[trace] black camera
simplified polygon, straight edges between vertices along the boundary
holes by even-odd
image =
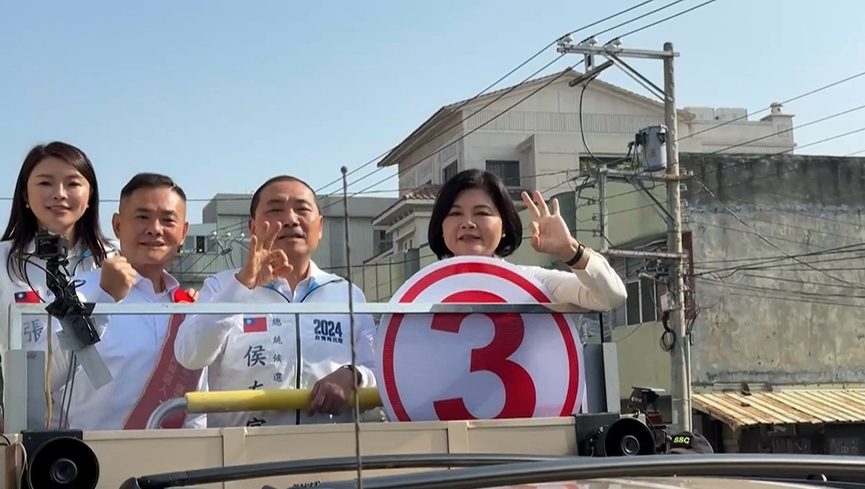
[[[662,395],[665,392],[664,389],[639,386],[632,386],[632,392],[629,398],[629,408],[650,415],[658,413],[656,403],[659,397],[659,391]]]
[[[100,338],[91,318],[94,308],[94,303],[82,303],[77,293],[75,284],[66,269],[68,262],[69,241],[62,236],[43,230],[36,234],[34,256],[45,261],[46,285],[55,298],[45,309],[53,317],[58,319],[62,327],[65,341],[61,341],[62,346],[71,350],[94,386],[98,388],[113,380],[110,372],[98,352],[92,346],[99,342]]]
[[[39,231],[35,236],[35,249],[34,256],[49,262],[55,262],[62,263],[68,259],[69,242],[65,237],[46,231]]]
[[[658,411],[656,403],[660,395],[666,394],[664,389],[641,386],[632,386],[632,392],[629,398],[629,408],[639,414],[643,414],[655,438],[658,451],[664,453],[669,446],[668,436],[666,431],[667,427],[664,425],[661,413]]]

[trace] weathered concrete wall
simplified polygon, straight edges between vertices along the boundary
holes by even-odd
[[[682,154],[682,166],[694,172],[697,181],[688,181],[686,191],[688,228],[693,232],[697,300],[701,310],[693,327],[695,342],[692,355],[692,379],[695,384],[738,382],[767,382],[778,384],[865,382],[865,187],[865,159],[792,155],[768,156]],[[711,197],[698,182],[702,182],[717,198]],[[744,224],[723,207],[731,209]]]

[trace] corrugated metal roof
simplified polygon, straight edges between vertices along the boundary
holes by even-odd
[[[771,392],[754,392],[747,395],[740,392],[724,392],[692,394],[692,403],[694,408],[724,422],[734,429],[747,426],[758,425],[807,423],[811,424],[865,422],[865,388],[862,389],[800,389]]]

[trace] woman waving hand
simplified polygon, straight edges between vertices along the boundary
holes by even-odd
[[[523,226],[509,193],[500,178],[491,172],[471,168],[458,174],[444,184],[438,194],[431,216],[428,238],[430,249],[441,259],[454,256],[495,256],[504,258],[512,254],[523,242]],[[535,266],[516,266],[538,280],[550,291],[556,302],[571,303],[583,308],[596,311],[606,311],[616,309],[625,303],[627,296],[625,285],[604,257],[587,248],[573,237],[559,211],[558,201],[553,199],[551,212],[539,192],[535,192],[533,200],[525,191],[522,196],[533,218],[529,226],[531,245],[537,252],[555,256],[569,267],[570,271],[551,270]]]

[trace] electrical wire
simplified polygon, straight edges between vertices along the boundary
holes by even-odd
[[[229,262],[233,265],[233,258],[231,255],[232,247],[225,248],[219,241],[219,235],[227,235],[240,231],[248,226],[248,221],[244,220],[214,231],[217,235],[212,243],[206,248],[204,252],[193,254],[197,255],[194,259],[190,259],[191,263],[183,263],[186,257],[192,256],[189,254],[181,254],[181,262],[174,266],[175,270],[171,273],[180,281],[183,281],[183,277],[187,274],[196,274],[198,269],[207,271],[213,263],[222,256],[226,256]],[[567,174],[570,170],[560,170],[558,171],[534,174],[531,178],[538,178],[548,176],[554,176],[563,174]],[[560,187],[569,181],[565,180],[547,189],[542,190],[543,193]],[[346,267],[326,267],[328,271],[335,273]],[[228,244],[236,242],[241,246],[245,246],[242,241],[232,238]],[[210,261],[199,268],[197,264],[210,257]],[[221,250],[216,253],[212,253],[213,249],[217,247]],[[362,264],[360,268],[366,268],[368,265]]]
[[[743,142],[734,144],[711,152],[703,153],[695,153],[701,155],[713,155],[722,153],[727,151],[782,134],[798,129],[814,125],[854,112],[865,109],[865,104],[859,106],[834,113],[824,117],[804,123],[802,125],[776,132]],[[714,170],[702,173],[700,177],[703,177],[746,165],[751,163],[747,160],[730,165]],[[806,147],[829,141],[827,140],[822,140],[817,142],[811,143],[795,148],[786,149],[777,153],[766,155],[760,155],[762,158],[782,155]],[[636,193],[642,192],[642,189],[633,189],[627,191],[608,196],[608,200]],[[841,137],[852,134],[853,133],[844,133]],[[771,176],[778,176],[775,173]],[[643,207],[633,208],[638,209]],[[624,212],[627,210],[617,212]]]
[[[741,267],[745,267],[772,264],[777,264],[791,259],[785,255],[776,255],[774,256],[768,256],[744,258],[717,260],[710,260],[699,262],[695,262],[695,264],[734,263],[748,262],[742,265],[738,265],[733,267],[725,267],[717,269],[711,269],[703,274],[720,272],[739,269]],[[795,254],[797,258],[856,252],[865,252],[865,242],[849,245],[824,250]]]
[[[845,83],[852,80],[865,76],[865,71],[863,71],[845,78],[817,88],[812,90],[795,96],[781,102],[779,104],[784,105],[790,103],[826,90]],[[771,109],[774,104],[768,106],[753,112],[746,113],[745,115],[728,120],[716,125],[681,137],[677,137],[676,142],[688,139],[712,130],[734,123],[738,121],[745,120],[749,117]]]
[[[620,39],[642,31],[668,21],[708,5],[715,2],[717,0],[709,0],[690,8],[667,17],[633,30],[626,33],[617,37],[616,39]]]
[[[553,41],[491,85],[473,97],[462,102],[451,110],[458,110],[485,95],[487,91],[494,87],[533,60],[564,37],[583,31],[648,4],[655,0],[648,0],[623,10],[569,32]],[[717,0],[711,0],[646,25],[619,36],[615,39],[620,39],[633,34],[668,21],[712,3]],[[596,33],[588,37],[595,37],[640,20],[651,15],[680,3],[685,0],[677,0],[663,6]],[[189,202],[203,202],[243,200],[248,200],[249,197],[230,197],[222,199],[208,198],[188,198]],[[377,161],[399,147],[398,145],[349,172],[349,175]],[[372,186],[361,191],[352,193],[352,196],[375,193],[391,193],[393,190],[372,190]],[[373,171],[349,184],[352,185],[383,169],[383,167]],[[406,170],[410,170],[416,165],[437,154],[437,152],[423,158]],[[505,92],[502,96],[523,85],[522,83],[504,90]],[[340,179],[336,179],[319,189],[321,190],[340,181]],[[101,199],[101,202],[117,202],[119,199]],[[0,200],[12,200],[12,197],[0,197]],[[395,176],[400,176],[401,172],[396,175],[388,177],[382,182]],[[463,119],[460,123],[464,122],[474,114]],[[334,196],[337,192],[326,196]],[[447,132],[445,131],[431,139]],[[570,68],[572,70],[578,63]],[[555,59],[561,59],[561,55]]]
[[[831,298],[842,299],[865,299],[865,295],[835,294],[837,293],[815,293],[803,291],[798,291],[786,289],[779,289],[743,284],[730,283],[715,279],[703,278],[700,283],[706,283],[728,289],[752,292],[765,292],[777,294],[768,298],[782,300],[795,300],[799,302],[806,302],[810,304],[816,304],[836,306],[857,307],[861,307],[865,306],[865,302],[843,302],[836,300],[830,300]]]
[[[234,249],[230,246],[235,243],[245,248],[242,239],[235,237],[230,237],[231,233],[242,230],[248,225],[248,221],[242,221],[216,231],[216,235],[210,234],[213,239],[209,246],[202,252],[193,253],[198,257],[189,265],[182,263],[186,257],[191,255],[188,253],[180,253],[180,261],[174,268],[181,268],[171,274],[181,282],[185,273],[195,274],[196,265],[207,257],[212,257],[209,263],[200,268],[207,270],[215,261],[221,257],[225,257],[232,268],[235,268],[231,253]],[[223,246],[219,241],[220,238],[219,233],[231,238],[227,241],[228,247]],[[219,251],[215,253],[211,253],[215,246]],[[192,271],[189,272],[183,271],[184,268]]]
[[[453,141],[443,146],[409,166],[393,175],[386,177],[367,187],[362,190],[353,193],[348,197],[353,197],[362,194],[367,191],[394,177],[398,177],[402,175],[406,172],[413,169],[423,162],[457,143],[508,113],[515,107],[527,100],[571,71],[584,61],[581,60],[555,75],[550,75],[550,77],[545,83],[492,117],[459,137]],[[351,183],[356,183],[374,174],[383,168],[377,170],[372,172]],[[324,210],[337,204],[337,200],[322,206],[320,210]],[[560,55],[554,62],[564,56]],[[513,88],[521,86],[516,84]]]
[[[361,268],[366,269],[371,267],[373,268],[377,268],[381,266],[391,266],[395,264],[404,263],[408,261],[415,261],[413,260],[408,260],[398,261],[400,260],[394,261],[392,260],[386,263],[382,263],[364,264]],[[725,228],[722,226],[717,226],[734,231],[740,231],[732,228]],[[376,291],[382,284],[376,284]],[[421,256],[420,259],[429,258],[426,256]],[[563,182],[556,186],[563,185],[561,184],[567,182]],[[798,241],[793,241],[796,242],[798,245]],[[819,252],[812,252],[815,253],[821,253]],[[774,224],[779,224],[777,223],[771,223]],[[585,229],[581,231],[586,231]],[[833,138],[828,138],[831,139]],[[810,230],[813,231],[815,230]],[[755,257],[758,258],[760,257]]]
[[[818,145],[865,131],[865,126],[857,129],[849,131],[805,144],[796,148],[787,149],[776,153],[763,155],[748,155],[748,157],[765,159],[783,155],[795,150]],[[734,184],[725,186],[722,188],[728,188],[769,178],[778,178],[781,174],[793,171],[797,168],[793,168],[784,172],[770,174],[762,177],[753,178]],[[608,214],[610,216],[629,212],[654,206],[654,202],[647,204],[619,210]],[[747,158],[744,162],[726,166],[721,170],[731,169],[748,164],[750,162]],[[637,190],[633,190],[609,196],[610,199],[638,192]],[[706,171],[702,176],[716,173],[720,170]]]
[[[495,115],[489,120],[472,129],[455,140],[439,148],[432,153],[420,159],[416,162],[392,175],[385,178],[367,187],[360,191],[352,193],[352,197],[366,192],[392,178],[402,176],[407,172],[412,170],[428,159],[464,139],[469,135],[475,132],[503,115],[521,103],[556,81],[564,75],[571,72],[577,66],[582,63],[582,60],[556,75],[551,75],[553,78],[521,100]],[[354,184],[384,169],[384,167],[381,167],[354,181],[350,185]],[[664,8],[655,11],[643,14],[620,25],[632,23]],[[663,19],[664,22],[695,9],[693,8],[679,14]],[[510,91],[523,86],[523,83],[507,89]],[[532,84],[539,82],[543,79],[531,80]],[[660,21],[649,26],[643,26],[647,28],[660,23]],[[668,7],[680,2],[676,1],[667,6]],[[560,59],[565,54],[561,54],[556,60]],[[475,114],[471,114],[467,119],[472,117]],[[336,205],[335,202],[328,205]],[[705,4],[712,3],[711,1]]]
[[[838,86],[858,78],[865,76],[865,71],[858,73],[798,95],[781,102],[782,105],[790,103]],[[725,126],[748,118],[752,116],[771,109],[772,105],[767,107],[748,113],[743,116],[737,117],[698,131],[677,138],[677,142],[685,140],[720,128]],[[249,200],[252,196],[245,195],[243,196],[229,197],[217,199],[213,197],[209,198],[189,198],[188,202],[213,202],[236,201],[244,201]],[[385,190],[376,190],[366,189],[360,192],[354,192],[352,196],[361,194],[392,193],[396,191],[391,189]],[[781,132],[782,133],[801,128],[827,119],[816,120]],[[737,144],[723,149],[714,151],[708,154],[713,154],[740,147],[744,144]],[[108,199],[102,198],[99,203],[119,202],[119,199]],[[865,149],[844,155],[847,157],[865,153]],[[629,190],[627,193],[617,194],[609,196],[610,199],[635,192]],[[746,144],[748,144],[776,135],[773,133],[772,135],[755,139]],[[0,197],[0,201],[12,201],[15,197]],[[819,141],[805,146],[801,146],[795,149],[799,149],[827,141]],[[475,95],[472,99],[468,99],[469,102],[479,97]],[[643,5],[647,2],[644,2],[632,8],[635,8]],[[648,15],[657,11],[656,10],[643,15]],[[424,159],[431,157],[435,154],[425,157]],[[844,115],[840,113],[834,116]],[[631,22],[642,17],[627,22]],[[363,164],[360,168],[368,164]],[[672,5],[668,5],[663,8],[665,8]],[[389,152],[396,148],[392,148]],[[353,173],[349,171],[349,175]],[[329,197],[329,194],[324,197]]]
[[[518,71],[545,52],[563,38],[607,21],[629,12],[650,3],[656,0],[645,0],[645,1],[582,27],[569,32],[546,45],[541,49],[487,87],[474,96],[461,102],[458,106],[451,109],[452,112],[456,112],[483,96],[493,88]],[[392,152],[398,149],[402,144],[402,142],[354,169],[348,172],[346,176],[350,176],[360,170],[386,157]],[[315,193],[321,192],[329,186],[342,182],[342,175],[340,177],[317,189]],[[431,131],[446,119],[442,119],[426,131]],[[430,140],[435,139],[450,130],[450,127]],[[461,120],[459,124],[466,121],[471,115]],[[679,0],[673,3],[678,3],[683,0]]]
[[[53,342],[53,319],[49,314],[46,323],[46,359],[45,392],[47,411],[46,428],[51,428],[51,421],[53,417],[53,401],[51,379],[52,373],[54,349]],[[68,412],[71,405],[71,390],[74,385],[74,373],[77,366],[77,358],[75,352],[70,352],[70,359],[66,382],[63,388],[63,395],[61,400],[59,416],[59,428],[65,427],[64,418],[68,425]],[[17,258],[23,260],[25,265],[24,270],[25,274],[24,279],[27,285],[41,303],[46,303],[45,299],[41,297],[30,281],[26,265],[31,265],[39,269],[54,280],[59,282],[59,277],[45,267],[35,261],[36,256],[32,253],[18,254]],[[72,286],[77,288],[84,282],[76,281],[71,281]],[[67,276],[70,274],[64,269]]]
[[[387,262],[367,263],[355,268],[367,269],[371,269],[404,264],[417,261],[411,259],[391,260]],[[197,268],[207,269],[220,255],[202,254],[197,257],[192,266],[206,257],[211,257],[210,263],[205,266]],[[559,187],[566,185],[570,181],[562,181],[551,187],[542,189],[540,193],[545,194]],[[435,256],[430,252],[424,253],[424,248],[421,246],[421,251],[420,260],[428,259]],[[742,258],[743,261],[753,262],[756,260],[764,260],[771,257],[763,257]],[[715,260],[717,261],[695,262],[695,267],[702,263],[725,263],[730,260]],[[751,232],[723,226],[714,226],[723,229],[738,232]],[[346,267],[325,267],[333,273]],[[572,231],[579,232],[593,232],[589,229],[585,229],[577,228]],[[800,243],[795,240],[786,240],[783,238],[774,238],[778,241],[789,241],[792,243]],[[230,226],[220,230],[221,233],[225,231],[233,232],[233,228]],[[821,253],[821,251],[800,254],[802,256],[807,256]],[[246,225],[245,221],[232,226],[239,228]],[[846,245],[838,249],[846,249],[856,245]],[[814,232],[819,232],[819,231],[803,228],[802,229]],[[185,272],[175,272],[176,277]],[[772,224],[779,225],[780,223],[766,221]],[[378,287],[385,284],[375,284]],[[787,257],[781,256],[782,260]],[[794,229],[799,227],[792,226]]]

